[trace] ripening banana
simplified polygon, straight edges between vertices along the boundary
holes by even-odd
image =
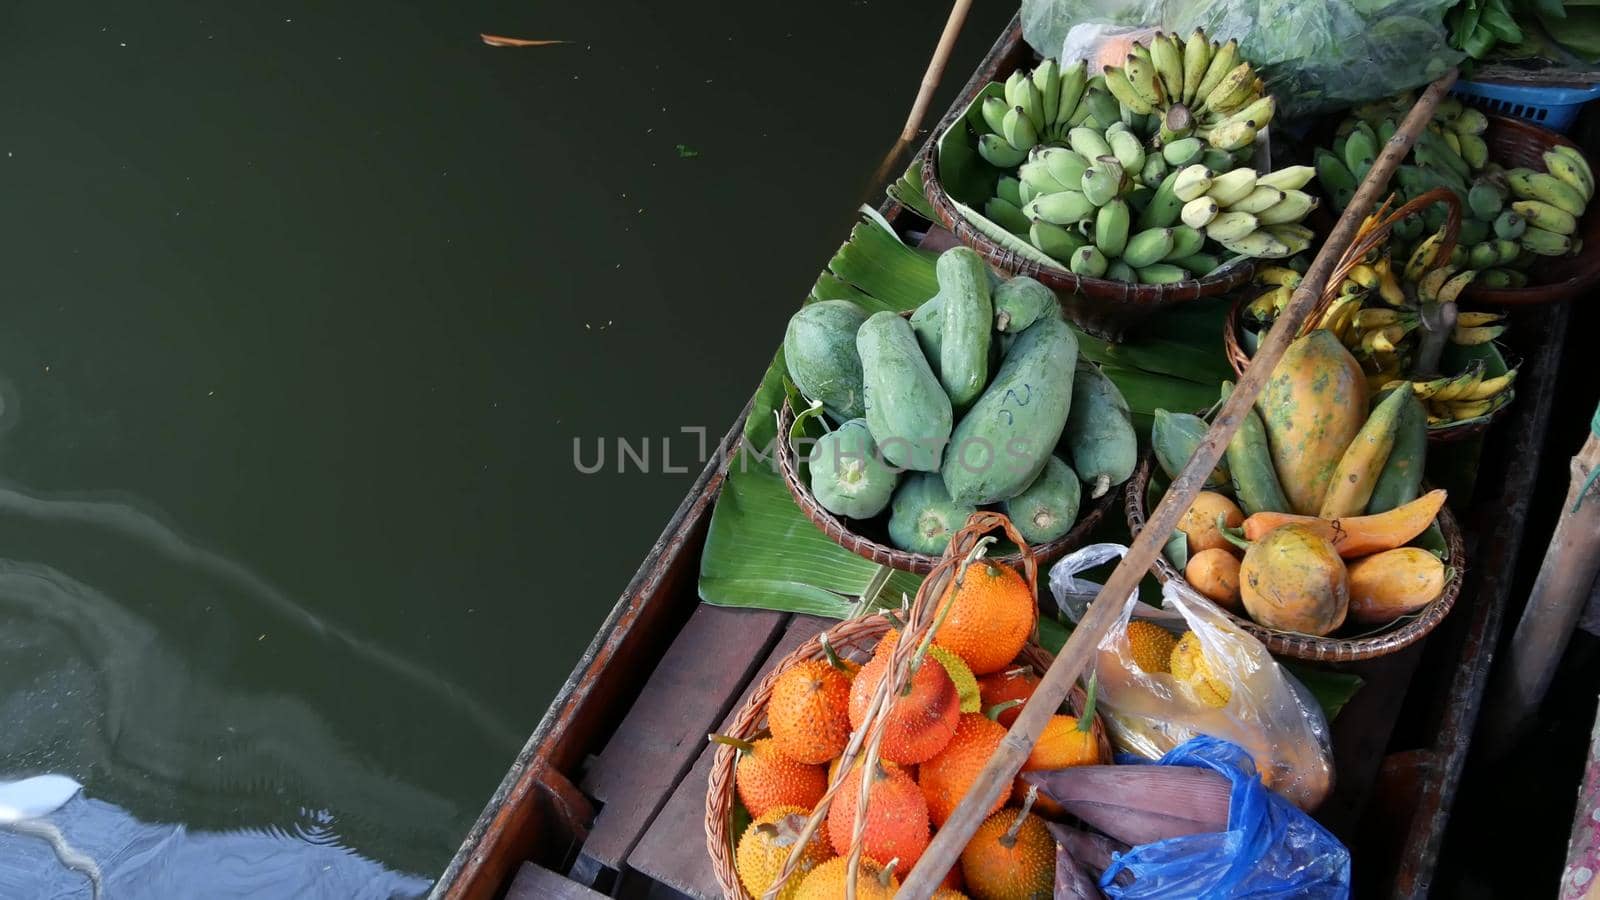
[[[1257,176],[1257,185],[1277,188],[1286,192],[1303,188],[1315,174],[1315,170],[1312,166],[1300,165],[1295,165]]]
[[[1123,70],[1133,91],[1142,99],[1147,107],[1141,114],[1147,114],[1154,109],[1165,106],[1165,92],[1157,76],[1156,67],[1153,62],[1132,52],[1124,61]]]
[[[1279,285],[1266,290],[1249,303],[1246,308],[1246,313],[1258,322],[1265,322],[1271,320],[1288,303],[1288,297],[1292,292],[1292,288],[1286,285]]]
[[[1202,29],[1196,29],[1188,38],[1183,48],[1182,57],[1183,66],[1182,77],[1182,90],[1178,97],[1179,101],[1186,106],[1192,105],[1199,87],[1205,75],[1212,57],[1212,46]]]
[[[1255,140],[1259,130],[1257,126],[1247,121],[1237,121],[1216,127],[1208,132],[1206,136],[1208,142],[1215,148],[1228,151],[1239,150],[1252,144]]]
[[[1309,241],[1292,244],[1284,240],[1284,236],[1276,234],[1266,229],[1259,229],[1236,239],[1219,241],[1225,249],[1237,254],[1258,259],[1284,259],[1304,250],[1309,245]],[[1249,214],[1237,214],[1245,216]]]
[[[1212,172],[1203,165],[1193,164],[1180,170],[1173,184],[1173,192],[1178,199],[1186,203],[1200,196],[1207,194],[1213,183]]]
[[[1414,249],[1404,269],[1404,276],[1406,280],[1414,282],[1420,280],[1423,275],[1435,262],[1444,241],[1444,231],[1438,231],[1425,237]]]
[[[1454,303],[1460,295],[1473,281],[1478,273],[1474,270],[1468,269],[1454,275],[1439,288],[1437,295],[1437,302],[1444,303]]]
[[[1278,204],[1285,196],[1285,192],[1278,189],[1266,186],[1260,186],[1258,182],[1256,187],[1243,198],[1227,207],[1231,210],[1250,213],[1258,216],[1265,210]]]
[[[1512,210],[1519,215],[1531,226],[1566,235],[1574,234],[1577,229],[1577,219],[1573,214],[1546,202],[1535,200],[1519,200],[1511,204]]]
[[[1256,172],[1249,168],[1239,168],[1213,177],[1206,193],[1224,207],[1229,207],[1251,194],[1256,184]]]
[[[1566,235],[1531,226],[1525,229],[1520,239],[1522,247],[1533,254],[1547,256],[1562,256],[1572,251],[1572,239]]]
[[[1252,101],[1237,111],[1229,115],[1218,123],[1219,127],[1238,122],[1247,122],[1258,130],[1266,128],[1273,118],[1276,108],[1276,99],[1270,95],[1264,95]]]
[[[1464,311],[1457,314],[1456,326],[1475,327],[1495,324],[1503,320],[1504,316],[1497,313]]]
[[[1315,238],[1315,233],[1308,227],[1294,223],[1261,226],[1260,231],[1265,233],[1284,246],[1288,251],[1280,256],[1287,256],[1302,252],[1310,248]]]
[[[1237,109],[1250,101],[1254,92],[1255,82],[1255,75],[1251,66],[1247,61],[1236,66],[1229,72],[1223,78],[1204,99],[1200,106],[1201,110],[1208,109],[1225,115]]]
[[[1206,227],[1207,236],[1225,245],[1230,241],[1236,241],[1255,231],[1258,225],[1256,217],[1247,213],[1231,211],[1225,211],[1217,215]]]
[[[1454,266],[1447,264],[1426,271],[1416,282],[1416,292],[1419,299],[1424,303],[1431,303],[1438,302],[1438,296],[1443,286],[1455,272]]]
[[[1299,272],[1285,266],[1265,266],[1256,268],[1255,279],[1258,283],[1269,285],[1282,286],[1286,285],[1291,288],[1297,287],[1303,279],[1303,275]]]
[[[1558,144],[1551,150],[1544,153],[1543,158],[1547,171],[1552,175],[1569,184],[1581,194],[1586,201],[1593,198],[1595,187],[1594,177],[1587,161],[1579,151],[1564,144]]]
[[[1577,188],[1551,174],[1536,172],[1523,168],[1508,170],[1507,180],[1513,192],[1525,199],[1541,200],[1557,207],[1575,216],[1582,216],[1587,201]]]
[[[1506,327],[1502,325],[1471,327],[1462,327],[1458,325],[1452,330],[1451,341],[1457,345],[1474,346],[1490,343],[1504,333]]]
[[[1299,190],[1285,191],[1283,198],[1276,204],[1260,213],[1258,217],[1263,225],[1281,224],[1298,222],[1304,219],[1320,202],[1317,196]]]
[[[1204,74],[1189,101],[1185,103],[1194,112],[1202,112],[1207,97],[1234,69],[1238,62],[1239,47],[1237,39],[1231,39],[1225,43],[1214,48]]]
[[[1153,64],[1161,83],[1165,97],[1171,102],[1180,102],[1184,83],[1184,69],[1181,45],[1175,35],[1169,35],[1158,32],[1151,41],[1150,50]]]
[[[1213,221],[1220,212],[1220,208],[1214,199],[1208,196],[1202,195],[1183,205],[1180,215],[1182,222],[1192,228],[1203,229]]]
[[[1458,400],[1482,400],[1491,398],[1508,390],[1516,380],[1517,370],[1513,369],[1501,375],[1490,378],[1483,379],[1469,391],[1462,394]]]

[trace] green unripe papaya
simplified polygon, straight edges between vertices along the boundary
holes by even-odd
[[[835,421],[841,422],[864,415],[862,364],[857,350],[856,333],[867,317],[865,310],[849,300],[830,300],[811,303],[801,308],[789,321],[784,338],[784,357],[791,379],[804,396],[823,403],[826,411]]]
[[[1092,363],[1079,360],[1072,388],[1072,400],[1063,440],[1074,470],[1089,488],[1091,498],[1099,498],[1132,475],[1138,460],[1138,443],[1128,404],[1115,384]]]
[[[981,256],[965,246],[950,249],[941,254],[936,264],[936,275],[940,288],[942,319],[940,329],[940,354],[937,374],[955,408],[964,409],[981,393],[988,379],[989,349],[994,317],[988,269]]]
[[[1013,523],[1022,537],[1031,544],[1041,544],[1060,538],[1069,532],[1076,521],[1081,499],[1080,475],[1059,458],[1052,456],[1046,463],[1045,468],[1027,489],[1002,504],[1002,511]]]
[[[882,460],[864,417],[847,421],[818,440],[809,458],[811,488],[819,504],[834,514],[856,519],[870,518],[880,513],[889,505],[898,478],[897,473]]]
[[[939,475],[927,473],[910,473],[893,494],[889,530],[890,541],[901,550],[938,556],[945,551],[953,535],[962,528],[976,507],[957,503],[951,499]]]
[[[922,471],[939,471],[943,452],[951,435],[953,411],[950,400],[924,357],[909,323],[895,312],[881,311],[868,318],[857,333],[856,344],[862,362],[865,415],[872,435],[885,459],[897,467]]]
[[[1279,483],[1269,447],[1265,425],[1253,406],[1246,411],[1238,429],[1229,441],[1224,457],[1236,499],[1247,516],[1259,512],[1291,512],[1291,506]],[[1222,386],[1221,399],[1226,400],[1232,393],[1233,383],[1225,381]]]
[[[1053,292],[1036,280],[1026,276],[1018,276],[1004,282],[994,290],[993,297],[995,312],[994,328],[1001,333],[1014,334],[1022,331],[1031,325],[1039,318],[1057,307],[1057,300]]]
[[[969,506],[995,503],[1018,495],[1039,475],[1059,442],[1069,414],[1078,347],[1071,329],[1059,316],[1045,316],[1016,336],[993,381],[954,430],[940,470],[946,487],[955,502]]]
[[[932,370],[937,376],[939,369],[943,313],[941,297],[936,294],[913,311],[909,321],[921,349]]]
[[[1163,409],[1155,409],[1151,438],[1152,447],[1158,462],[1170,478],[1176,478],[1195,452],[1210,426],[1200,417],[1185,413],[1173,413]],[[1220,461],[1205,482],[1206,489],[1217,490],[1227,487],[1231,482],[1225,459]]]

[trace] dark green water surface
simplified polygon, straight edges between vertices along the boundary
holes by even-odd
[[[430,877],[443,866],[693,478],[690,474],[578,473],[572,442],[670,436],[700,426],[715,440],[736,415],[781,337],[783,323],[841,238],[866,176],[897,133],[947,8],[921,0],[710,3],[159,3],[12,5],[0,19],[0,405],[0,779],[58,771],[141,819],[205,830],[264,829],[348,847],[395,869]],[[940,111],[1016,7],[978,3],[947,78]],[[478,32],[575,41],[538,49],[489,49]],[[696,439],[678,435],[673,462],[698,470]]]

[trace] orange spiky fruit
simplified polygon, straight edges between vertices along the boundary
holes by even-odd
[[[1003,703],[1014,701],[1025,702],[1032,695],[1040,680],[1030,665],[1018,665],[979,678],[981,705],[986,710]],[[1013,724],[1022,707],[1020,703],[1002,710],[995,716],[998,723],[1008,728]]]
[[[942,826],[964,797],[1006,735],[1006,729],[981,713],[961,715],[954,737],[942,752],[919,766],[918,782],[926,799],[931,819],[935,826]],[[1005,804],[1004,794],[995,800],[991,813]]]
[[[794,900],[841,900],[846,897],[846,885],[848,877],[849,856],[837,856],[814,869],[803,881]],[[857,900],[892,900],[899,887],[899,880],[893,875],[894,867],[884,867],[865,857],[860,860],[855,887]]]
[[[710,740],[731,746],[741,752],[735,771],[735,786],[740,799],[752,817],[759,818],[777,807],[793,805],[810,810],[819,802],[827,787],[825,770],[821,766],[801,763],[781,754],[770,737],[747,742],[723,735],[712,734]]]
[[[943,892],[958,897],[963,897],[964,882],[962,881],[959,860],[948,870],[940,884],[939,890],[932,897],[939,898]]]
[[[1035,628],[1037,612],[1035,599],[1025,579],[1013,569],[990,560],[978,560],[969,565],[964,574],[949,587],[939,604],[943,619],[935,635],[936,643],[962,657],[975,675],[985,675],[1005,669],[1022,649]]]
[[[1051,770],[1083,765],[1096,765],[1102,762],[1100,745],[1093,731],[1097,689],[1097,679],[1092,676],[1089,683],[1083,716],[1057,715],[1051,717],[1022,767],[1023,771]]]
[[[1053,897],[1055,870],[1055,842],[1043,820],[1030,812],[1028,802],[1020,809],[1006,808],[989,816],[979,827],[961,854],[961,864],[968,891],[977,900],[1027,900]]]
[[[851,730],[848,712],[851,678],[825,660],[805,660],[784,671],[774,683],[767,707],[768,722],[776,747],[786,756],[802,763],[821,764],[839,756],[845,748]]]
[[[940,887],[931,895],[930,900],[969,900],[968,896],[955,888],[945,887]]]
[[[862,838],[863,854],[874,859],[897,860],[909,870],[930,842],[930,827],[927,803],[916,783],[903,769],[874,765],[871,770],[867,816]],[[836,852],[847,855],[851,850],[864,768],[857,767],[847,773],[829,809],[828,822],[829,837]]]
[[[1147,620],[1133,619],[1127,623],[1126,636],[1132,658],[1136,665],[1147,674],[1171,673],[1170,660],[1178,639],[1166,628]]]
[[[880,753],[883,759],[910,766],[926,761],[941,751],[953,736],[960,713],[960,698],[954,683],[944,668],[928,657],[923,657],[909,680],[909,685],[893,702],[888,711]],[[887,673],[899,636],[891,631],[882,641],[873,657],[861,670],[852,683],[849,701],[849,720],[852,728],[860,728],[864,722],[874,693]]]
[[[736,867],[741,882],[752,897],[762,897],[780,875],[789,856],[804,830],[809,814],[808,810],[793,805],[774,808],[752,822],[739,839],[735,855]],[[777,895],[778,900],[794,900],[807,873],[834,856],[833,847],[819,830],[807,842],[795,869]]]

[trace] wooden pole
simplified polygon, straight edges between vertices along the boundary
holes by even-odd
[[[900,135],[900,143],[908,144],[915,140],[953,50],[956,41],[972,4],[972,0],[956,0],[952,8],[936,48],[922,79],[919,91]]]
[[[1386,189],[1390,178],[1458,75],[1454,68],[1428,87],[1388,142],[1319,251],[1283,313],[1278,318],[1197,449],[1155,510],[1039,684],[994,755],[907,877],[898,896],[920,900],[930,897],[1003,790],[1008,790],[1050,717],[1056,712],[1111,625],[1119,618],[1124,601],[1135,589],[1224,452],[1227,443],[1320,296],[1327,279],[1359,227]]]
[[[1482,732],[1489,756],[1497,757],[1509,750],[1524,731],[1546,693],[1600,569],[1600,483],[1591,482],[1591,475],[1600,464],[1600,409],[1597,409],[1590,433],[1579,453],[1571,459],[1570,485],[1565,504],[1549,544],[1539,572],[1510,644],[1507,664],[1500,672],[1488,709],[1487,725]]]

